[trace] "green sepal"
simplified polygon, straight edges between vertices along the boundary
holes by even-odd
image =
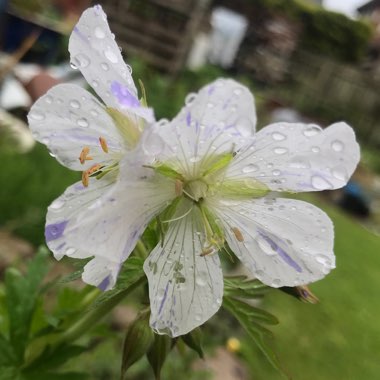
[[[147,100],[145,87],[141,79],[138,79],[138,82],[140,86],[141,92],[142,98],[141,96],[140,102],[141,106],[145,107],[149,107],[148,106]]]
[[[143,166],[152,169],[159,174],[165,177],[173,179],[177,179],[183,181],[184,181],[184,179],[182,175],[168,165],[163,163],[158,163],[154,165],[145,165]]]
[[[111,107],[107,107],[106,110],[108,114],[113,120],[115,125],[123,137],[127,144],[130,149],[136,146],[141,134],[138,128],[132,120],[127,116],[116,109]]]
[[[154,334],[154,341],[147,355],[148,360],[151,367],[154,373],[156,380],[161,380],[161,373],[162,367],[173,345],[172,339],[166,335],[162,335]]]
[[[204,357],[204,355],[202,347],[202,333],[200,328],[196,328],[189,333],[185,335],[182,335],[181,338],[186,345],[197,353],[202,360]]]
[[[202,176],[205,177],[216,173],[226,168],[234,157],[234,153],[225,153],[227,154],[222,154],[216,155],[210,159],[207,163],[208,169],[203,172]]]
[[[272,289],[258,280],[256,279],[249,279],[245,276],[238,276],[228,277],[228,276],[224,278],[224,294],[231,297],[246,298],[260,298],[265,294]]]
[[[149,312],[144,312],[139,315],[131,324],[128,329],[126,333],[124,341],[123,350],[121,370],[121,380],[125,378],[125,374],[129,367],[142,358],[148,351],[152,345],[154,341],[154,334],[149,324]]]
[[[224,180],[218,188],[221,196],[228,198],[260,198],[266,196],[271,190],[263,183],[253,178],[247,178],[243,179],[232,180],[228,179]]]

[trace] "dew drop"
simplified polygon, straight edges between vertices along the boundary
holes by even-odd
[[[273,150],[275,154],[281,155],[287,153],[288,151],[288,149],[284,147],[275,147],[277,148],[273,148],[275,149]]]
[[[40,120],[44,120],[45,118],[45,114],[39,111],[32,111],[29,115],[32,119],[40,121]]]
[[[47,145],[48,143],[49,145],[50,139],[47,137],[43,137],[45,138],[41,138],[43,139],[41,140],[43,144]]]
[[[61,199],[58,199],[54,201],[50,206],[51,209],[56,210],[60,209],[65,205],[65,201]]]
[[[70,256],[76,252],[76,249],[71,247],[69,247],[68,249],[67,247],[65,254],[68,256]]]
[[[197,322],[200,322],[202,319],[202,315],[200,314],[195,314],[195,317],[194,317]]]
[[[336,152],[340,152],[344,150],[344,145],[341,141],[337,140],[334,140],[331,144],[332,149]]]
[[[53,103],[53,99],[52,96],[48,95],[45,97],[45,99],[46,103],[51,104]]]
[[[278,132],[274,132],[273,134],[272,132],[272,136],[273,140],[278,141],[282,141],[286,139],[286,136],[283,134]]]
[[[342,181],[346,181],[348,180],[348,176],[346,170],[344,168],[340,168],[338,167],[333,169],[332,170],[332,175],[337,179]]]
[[[257,165],[253,164],[250,164],[246,166],[242,169],[243,174],[244,173],[249,173],[254,172],[259,170],[259,167]]]
[[[100,39],[106,38],[105,37],[106,35],[103,29],[98,26],[95,29],[94,33],[95,37],[99,38]]]
[[[198,96],[194,93],[191,93],[186,96],[185,101],[186,106],[188,106],[192,105],[192,104],[196,98]]]
[[[93,108],[90,112],[92,116],[96,116],[94,117],[98,116],[99,113],[97,113],[99,112],[94,109]]]
[[[272,282],[271,286],[274,287],[279,287],[281,284],[281,280],[279,279],[274,279]]]
[[[269,256],[272,256],[276,255],[276,251],[274,250],[273,249],[271,245],[263,236],[259,235],[258,235],[256,239],[257,242],[262,251]]]
[[[277,169],[276,169],[272,171],[272,173],[274,176],[278,176],[281,175],[281,171]]]
[[[198,276],[197,276],[195,281],[198,286],[202,287],[206,286],[207,282],[207,277],[206,273],[200,272]]]
[[[91,86],[94,88],[97,88],[99,85],[98,81],[94,80],[91,82]]]
[[[334,187],[328,181],[320,176],[316,176],[318,175],[311,177],[311,183],[314,188],[318,190],[324,190],[331,189]]]
[[[116,54],[110,49],[112,48],[107,48],[104,52],[105,57],[112,63],[116,64],[118,62],[118,58]]]
[[[304,136],[309,137],[315,136],[315,135],[319,134],[322,130],[319,126],[315,125],[311,125],[307,127],[303,130],[303,132]]]
[[[153,133],[149,133],[151,134],[146,135],[143,141],[143,148],[146,154],[155,155],[161,153],[165,146],[165,144],[161,137],[158,135]]]
[[[331,266],[331,261],[329,257],[325,255],[319,254],[320,255],[316,255],[315,258],[317,262],[325,266]]]
[[[106,62],[102,62],[101,64],[101,68],[105,71],[108,71],[109,70],[109,66]]]
[[[75,109],[79,109],[80,107],[80,103],[76,100],[71,100],[69,103],[70,106]]]
[[[289,167],[295,168],[298,169],[303,169],[310,168],[310,164],[308,160],[304,158],[300,157],[295,157],[291,159],[289,163]]]
[[[319,153],[320,152],[320,148],[316,146],[313,146],[311,149],[312,152],[315,153]]]
[[[164,288],[160,288],[157,293],[157,299],[160,301],[164,299],[165,294],[165,290]]]
[[[77,65],[72,62],[70,62],[70,66],[73,70],[77,70],[78,69]]]
[[[77,120],[77,124],[81,127],[88,127],[89,125],[88,121],[86,121],[88,120],[84,118],[80,118]]]
[[[130,65],[126,65],[127,69],[129,72],[129,74],[132,74],[133,71],[131,66]]]
[[[79,68],[85,68],[89,66],[90,62],[90,60],[85,54],[81,53],[79,54],[78,54],[74,57],[73,62],[74,65]]]
[[[233,90],[233,93],[238,96],[242,93],[242,89],[241,88],[237,88]]]

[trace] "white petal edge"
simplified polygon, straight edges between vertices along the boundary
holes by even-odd
[[[296,200],[279,198],[263,198],[255,200],[238,202],[234,201],[220,201],[214,204],[221,221],[225,229],[226,239],[231,249],[253,275],[271,287],[294,286],[311,283],[325,277],[335,266],[335,257],[333,251],[334,232],[332,223],[328,216],[320,209],[308,203]],[[238,237],[235,233],[236,229],[241,233]]]
[[[112,161],[113,154],[119,155],[127,150],[122,137],[115,126],[112,119],[107,113],[103,105],[92,95],[87,91],[78,86],[70,84],[60,84],[49,90],[45,95],[38,99],[32,107],[28,115],[28,122],[33,135],[36,140],[46,145],[60,163],[74,170],[85,170],[96,163],[106,164]],[[90,148],[89,156],[93,156],[94,160],[85,162],[83,166],[79,160],[79,155],[85,146]],[[103,151],[99,141],[99,137],[105,138],[109,149],[108,155]]]
[[[191,213],[179,220],[171,223],[162,246],[158,244],[144,263],[144,270],[148,278],[151,310],[150,325],[158,334],[165,334],[175,337],[186,334],[212,317],[218,310],[222,304],[223,290],[223,276],[218,255],[212,255],[201,257],[203,240],[203,233],[200,228],[199,217],[199,210],[189,202],[184,202],[184,206],[177,213],[185,213],[188,207],[194,207]]]
[[[226,177],[233,179],[237,178],[252,177],[267,185],[271,190],[300,192],[336,189],[344,186],[352,175],[360,159],[360,149],[353,130],[350,126],[343,122],[338,122],[323,130],[319,126],[311,124],[276,123],[261,129],[256,135],[254,142],[248,144],[240,150],[227,170]]]

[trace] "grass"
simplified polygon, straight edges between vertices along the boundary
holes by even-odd
[[[380,350],[380,325],[378,316],[380,312],[380,299],[378,291],[380,282],[380,239],[369,232],[348,216],[328,205],[319,204],[330,216],[334,221],[336,237],[335,242],[335,251],[337,258],[337,268],[323,280],[311,286],[314,293],[319,297],[321,302],[317,305],[304,304],[279,292],[272,292],[265,298],[263,306],[280,318],[280,326],[273,328],[275,338],[274,345],[285,368],[294,380],[334,380],[338,379],[355,380],[363,379],[370,380],[378,380],[380,372],[379,354]],[[253,352],[254,357],[251,367],[255,380],[275,380],[283,378],[269,368],[263,360]]]

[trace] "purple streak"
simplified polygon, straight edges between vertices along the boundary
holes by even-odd
[[[190,127],[191,121],[191,114],[192,113],[188,112],[186,118],[186,122],[188,127]]]
[[[284,249],[283,249],[274,241],[267,235],[261,231],[258,231],[260,236],[269,244],[273,251],[277,253],[286,263],[298,272],[301,273],[302,269],[297,262],[296,262],[286,253]]]
[[[167,283],[164,294],[163,298],[160,305],[158,315],[160,315],[162,311],[163,307],[167,297],[169,283]]]
[[[98,287],[101,291],[105,291],[109,285],[110,283],[110,275],[107,276],[107,277],[102,280],[102,281],[98,286]]]
[[[63,221],[63,222],[47,225],[45,228],[45,238],[47,242],[49,242],[57,239],[61,237],[62,237],[68,221]]]
[[[111,85],[111,90],[112,94],[116,97],[118,102],[122,105],[129,107],[135,108],[140,107],[140,103],[138,99],[132,94],[128,88],[117,81],[113,81]]]

